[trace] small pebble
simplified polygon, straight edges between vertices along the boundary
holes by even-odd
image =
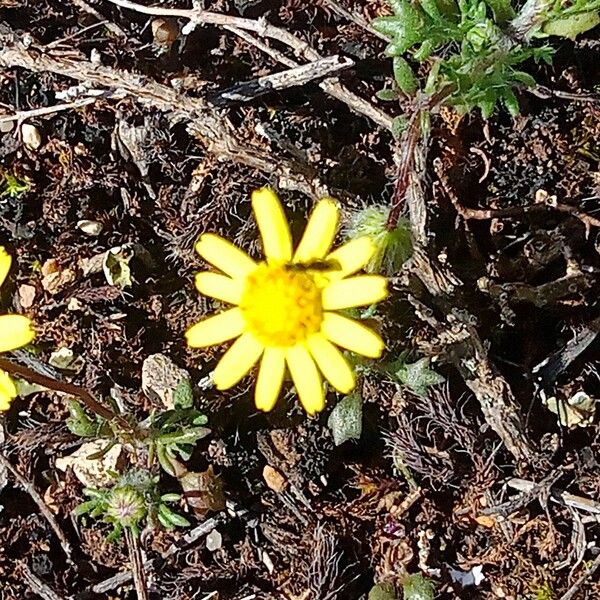
[[[91,220],[81,220],[77,222],[77,227],[82,231],[87,234],[92,236],[96,236],[100,234],[103,228],[102,222]]]
[[[215,528],[212,532],[207,535],[206,540],[206,547],[209,551],[213,552],[220,549],[222,546],[222,535]]]
[[[33,150],[37,150],[41,146],[42,140],[41,135],[39,131],[36,127],[32,125],[24,122],[21,126],[21,133],[23,142],[27,148]]]

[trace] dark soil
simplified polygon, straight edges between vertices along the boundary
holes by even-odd
[[[406,350],[416,359],[429,353],[446,382],[421,398],[381,373],[369,371],[362,380],[363,430],[360,440],[335,447],[326,421],[338,398],[331,392],[324,415],[309,419],[288,387],[272,414],[257,413],[252,400],[252,377],[229,392],[195,389],[195,403],[207,416],[211,434],[200,442],[186,466],[200,472],[212,465],[222,484],[228,508],[200,515],[183,499],[178,508],[195,526],[217,516],[222,546],[207,550],[206,535],[184,545],[185,529],[144,531],[139,541],[148,560],[156,559],[175,543],[182,546],[148,576],[150,599],[364,599],[378,581],[393,582],[400,599],[402,577],[419,571],[436,582],[436,598],[560,599],[598,556],[600,500],[600,427],[593,413],[587,426],[570,426],[541,402],[544,395],[564,403],[579,391],[600,398],[599,292],[600,116],[598,103],[521,93],[522,115],[514,120],[502,113],[484,123],[478,115],[435,114],[423,184],[428,208],[427,247],[462,283],[451,297],[420,297],[441,324],[449,307],[470,314],[489,359],[511,388],[529,439],[537,450],[535,461],[517,461],[489,425],[455,362],[457,347],[444,347],[407,298],[415,293],[400,277],[392,280],[392,294],[378,312],[389,363]],[[231,160],[188,131],[186,120],[127,94],[27,120],[41,132],[41,147],[31,150],[14,130],[0,133],[0,168],[32,183],[28,192],[0,198],[0,237],[16,264],[2,293],[7,306],[32,318],[38,331],[34,361],[45,364],[57,347],[67,347],[84,360],[78,375],[65,375],[103,399],[117,394],[138,422],[156,408],[141,391],[141,365],[150,354],[165,353],[199,381],[211,372],[223,350],[190,351],[184,344],[183,331],[215,308],[194,291],[193,276],[202,267],[192,245],[202,231],[218,232],[258,256],[258,234],[250,213],[249,192],[279,182],[274,170],[257,169],[239,153]],[[94,519],[74,519],[71,511],[86,498],[75,475],[56,468],[56,459],[71,454],[83,441],[67,430],[64,396],[42,391],[17,400],[2,422],[7,436],[2,451],[48,507],[73,549],[71,562],[31,494],[10,475],[0,494],[0,598],[136,598],[132,582],[95,593],[94,586],[129,568],[127,542],[105,543],[110,527]],[[0,23],[61,55],[94,59],[121,72],[136,72],[168,87],[177,77],[183,95],[199,98],[283,68],[269,56],[221,27],[204,26],[164,47],[153,42],[151,18],[100,0],[87,0],[108,22],[102,26],[74,0],[0,0]],[[311,84],[219,109],[232,122],[240,148],[261,146],[275,165],[287,161],[315,174],[331,194],[342,199],[347,215],[361,206],[389,203],[395,185],[397,143],[390,133]],[[346,87],[394,117],[409,108],[379,101],[374,95],[390,78],[381,40],[335,12],[328,1],[216,0],[202,3],[211,11],[266,20],[289,30],[324,55],[350,56],[357,65],[340,76]],[[540,83],[554,90],[589,96],[600,82],[598,30],[561,44],[553,67],[530,67]],[[0,113],[30,110],[66,102],[60,92],[82,82],[51,72],[9,67],[0,69]],[[145,250],[131,263],[134,284],[123,292],[109,285],[101,269],[86,270],[87,260],[123,244],[137,244]],[[299,233],[313,200],[301,191],[279,190]],[[343,1],[339,4],[368,20],[382,11],[379,0]],[[142,157],[134,157],[122,141],[124,127],[143,130]],[[589,578],[573,598],[600,598],[597,574]],[[550,500],[559,489],[588,500],[587,508]],[[526,496],[506,484],[514,477],[542,484]],[[485,579],[465,586],[455,574],[481,568]],[[76,224],[83,219],[102,223],[99,235],[86,235]],[[51,287],[42,283],[48,270],[70,274]],[[161,491],[178,491],[177,480],[162,474]],[[283,489],[268,480],[267,465],[284,477]],[[192,8],[189,0],[168,0],[161,7]],[[493,209],[496,214],[463,218],[470,209]],[[417,484],[416,491],[398,467],[402,460]],[[586,331],[593,341],[583,349],[575,342]],[[34,288],[34,298],[24,306],[25,285]],[[177,35],[185,20],[168,21]],[[117,25],[125,35],[111,33],[106,24]],[[529,211],[537,201],[549,206]]]

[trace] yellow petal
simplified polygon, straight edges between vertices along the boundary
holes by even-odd
[[[350,392],[355,386],[355,379],[354,374],[348,363],[339,350],[320,333],[318,333],[309,337],[307,341],[308,347],[317,365],[327,380],[340,392],[346,394]]]
[[[245,323],[240,308],[233,308],[208,318],[192,326],[185,334],[189,347],[200,348],[216,345],[239,336],[244,331]]]
[[[245,252],[238,248],[230,242],[214,234],[203,234],[196,244],[195,249],[201,257],[221,271],[233,278],[243,278],[256,268],[256,264]]]
[[[279,348],[271,347],[267,347],[264,352],[261,363],[256,384],[255,395],[255,402],[257,409],[267,412],[271,410],[275,405],[279,395],[285,371],[285,351]]]
[[[252,193],[252,205],[255,216],[262,238],[264,254],[268,260],[278,262],[287,262],[291,260],[292,254],[292,240],[287,220],[282,206],[276,194],[269,188],[262,188]]]
[[[263,351],[264,347],[251,333],[244,333],[240,338],[236,340],[223,356],[213,372],[212,378],[218,390],[222,390],[230,388],[240,381],[249,372],[260,357]]]
[[[244,279],[235,279],[216,273],[207,271],[198,273],[195,278],[195,284],[198,291],[202,294],[208,296],[233,304],[239,304],[244,285]]]
[[[9,409],[12,401],[16,396],[17,392],[14,383],[8,374],[4,371],[0,370],[0,411],[5,411]]]
[[[301,263],[324,258],[327,253],[330,249],[335,237],[337,229],[339,217],[339,210],[335,202],[331,199],[326,198],[319,201],[311,215],[302,238],[294,256],[294,262]]]
[[[358,271],[364,267],[369,261],[375,252],[376,248],[370,237],[364,236],[352,240],[334,251],[327,256],[327,260],[333,260],[338,262],[341,266],[341,270],[330,273],[335,279],[345,277]]]
[[[0,286],[2,285],[6,278],[10,269],[12,261],[10,255],[6,252],[5,248],[0,246]]]
[[[376,358],[380,357],[385,346],[381,338],[374,331],[355,320],[333,313],[325,313],[322,325],[322,331],[328,339],[337,345],[362,355],[369,357]]]
[[[288,349],[286,353],[286,361],[299,397],[301,403],[308,414],[311,415],[321,411],[324,407],[325,403],[323,388],[319,372],[307,348],[303,344],[299,344]]]
[[[0,316],[0,352],[4,352],[16,349],[25,346],[31,342],[35,336],[30,319],[25,316],[14,314]]]
[[[385,277],[377,275],[361,275],[336,281],[328,285],[322,292],[322,302],[324,310],[335,310],[372,304],[380,301],[387,297],[387,281]]]

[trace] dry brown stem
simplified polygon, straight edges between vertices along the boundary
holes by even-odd
[[[306,42],[282,28],[271,25],[264,19],[257,20],[223,14],[197,8],[191,9],[175,9],[155,7],[148,7],[126,0],[105,0],[121,7],[143,14],[158,16],[166,16],[187,18],[191,23],[199,25],[214,25],[254,32],[260,37],[269,38],[279,42],[294,50],[296,56],[307,61],[316,61],[324,58]],[[369,118],[385,129],[391,130],[393,120],[390,116],[351,91],[331,77],[318,84],[327,94],[343,102],[353,111]],[[286,61],[287,66],[295,66]]]

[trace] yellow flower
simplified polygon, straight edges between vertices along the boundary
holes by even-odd
[[[237,338],[221,359],[213,373],[213,381],[218,389],[228,389],[241,380],[261,358],[255,393],[255,403],[259,410],[270,411],[277,401],[287,365],[302,404],[309,415],[321,411],[326,404],[320,372],[339,392],[348,393],[355,387],[354,373],[337,346],[370,357],[380,357],[385,344],[377,334],[356,320],[337,314],[338,310],[375,303],[387,297],[386,279],[378,275],[354,275],[369,261],[375,249],[368,237],[356,238],[330,253],[338,225],[339,211],[333,200],[324,198],[315,207],[297,249],[293,252],[290,230],[281,204],[272,189],[264,188],[253,192],[252,205],[261,235],[266,261],[258,263],[228,241],[213,234],[202,234],[196,246],[197,253],[223,273],[201,272],[196,277],[196,286],[199,292],[236,306],[193,325],[185,334],[190,347],[202,348]]]
[[[29,344],[33,339],[35,335],[32,328],[31,321],[27,318],[21,315],[10,314],[10,315],[0,315],[0,352],[4,352],[16,349]],[[11,401],[16,397],[17,393],[14,383],[6,371],[0,370],[0,411],[6,411],[10,406]],[[6,278],[10,269],[11,263],[11,258],[6,252],[4,248],[0,246],[0,287]]]

